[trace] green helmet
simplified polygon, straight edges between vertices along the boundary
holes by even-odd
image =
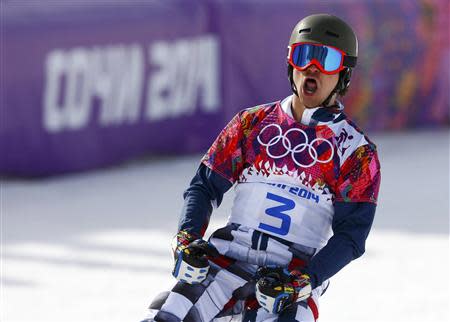
[[[314,14],[304,18],[297,23],[292,32],[289,42],[289,46],[301,42],[316,43],[335,47],[343,51],[347,55],[344,59],[344,66],[347,68],[340,72],[340,76],[339,81],[335,89],[331,92],[329,96],[322,104],[327,105],[334,93],[338,93],[343,96],[347,92],[350,82],[352,72],[352,68],[356,66],[358,51],[358,43],[356,35],[352,28],[348,24],[338,17],[328,14]],[[293,92],[298,95],[297,90],[293,81],[293,68],[288,63],[288,77],[290,81]]]
[[[346,22],[335,16],[327,14],[314,14],[306,17],[297,23],[297,24],[293,30],[289,42],[289,46],[296,43],[303,42],[318,43],[335,47],[345,52],[349,56],[354,57],[355,63],[352,67],[356,66],[356,59],[358,55],[358,43],[356,35],[350,26]]]

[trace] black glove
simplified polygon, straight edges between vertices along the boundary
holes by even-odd
[[[202,282],[206,277],[209,270],[209,265],[208,256],[217,256],[218,254],[217,250],[213,246],[203,239],[194,239],[198,236],[191,235],[188,231],[181,231],[175,236],[174,245],[174,250],[175,266],[172,275],[180,281],[192,284],[196,284]]]
[[[184,230],[178,232],[175,236],[172,241],[172,248],[175,260],[178,255],[178,253],[188,246],[191,242],[195,240],[200,238],[201,237],[196,235],[188,232]]]
[[[286,268],[274,267],[263,267],[258,270],[257,274],[256,293],[256,297],[260,305],[269,312],[275,314],[279,313],[294,303],[302,301],[310,297],[312,290],[309,275],[300,272],[296,270],[292,271],[288,271]]]

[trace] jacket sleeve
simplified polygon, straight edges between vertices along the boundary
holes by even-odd
[[[237,113],[234,117],[222,131],[202,159],[202,163],[204,164],[227,180],[232,184],[237,181],[243,169],[243,162],[242,143],[244,139],[244,133],[243,125],[241,121],[241,113]]]
[[[193,236],[203,237],[204,234],[208,226],[213,207],[217,207],[221,204],[224,193],[231,188],[232,184],[226,179],[203,164],[201,164],[198,169],[188,188],[184,193],[184,204],[181,215],[179,225],[179,230],[184,230],[189,231]]]
[[[311,260],[305,270],[311,277],[313,287],[320,285],[324,281],[332,276],[353,260],[361,256],[365,251],[365,242],[370,231],[374,219],[381,177],[379,163],[375,145],[367,144],[356,149],[341,167],[341,171],[335,189],[334,214],[332,224],[333,235],[328,242]]]
[[[179,224],[179,230],[186,230],[193,234],[202,237],[206,231],[213,208],[219,206],[223,198],[224,193],[230,189],[237,180],[243,168],[241,142],[243,138],[240,114],[238,113],[221,132],[202,159],[196,174],[192,180],[189,187],[184,194],[184,203]]]
[[[373,222],[376,206],[374,203],[364,202],[357,202],[353,203],[345,202],[336,202],[334,218],[332,223],[333,235],[328,242],[311,260],[305,270],[311,277],[311,281],[313,288],[320,285],[327,279],[331,277],[353,260],[361,256],[365,251],[365,243]]]

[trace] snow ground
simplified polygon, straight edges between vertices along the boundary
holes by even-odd
[[[54,321],[81,322],[139,321],[145,314],[146,307],[156,294],[169,288],[174,282],[170,275],[171,267],[170,240],[175,232],[182,201],[181,195],[194,172],[200,157],[196,156],[144,160],[105,170],[42,180],[3,180],[1,188],[1,220],[2,244],[1,305],[0,322],[50,322]],[[333,278],[331,286],[321,300],[320,322],[354,322],[358,321],[387,322],[436,322],[449,321],[449,178],[449,131],[388,134],[372,136],[378,146],[382,168],[382,186],[376,220],[367,244],[366,254],[345,268]],[[214,214],[209,232],[225,223],[232,200],[232,191]]]

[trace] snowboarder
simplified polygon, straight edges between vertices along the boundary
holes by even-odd
[[[374,217],[380,181],[380,167],[375,146],[368,138],[343,112],[344,106],[337,98],[344,96],[349,88],[352,70],[356,65],[358,53],[357,37],[351,27],[338,17],[326,14],[315,14],[302,19],[294,28],[288,45],[287,68],[292,94],[283,100],[246,109],[238,113],[223,130],[202,159],[199,168],[184,195],[184,205],[179,225],[179,231],[174,240],[175,267],[172,274],[179,280],[172,290],[162,294],[153,301],[146,321],[186,321],[205,322],[240,314],[243,321],[315,321],[318,317],[318,299],[326,290],[330,278],[350,262],[364,253],[365,245]],[[224,194],[234,185],[235,198],[227,225],[213,233],[208,241],[202,239],[209,222],[212,209],[220,205]]]

